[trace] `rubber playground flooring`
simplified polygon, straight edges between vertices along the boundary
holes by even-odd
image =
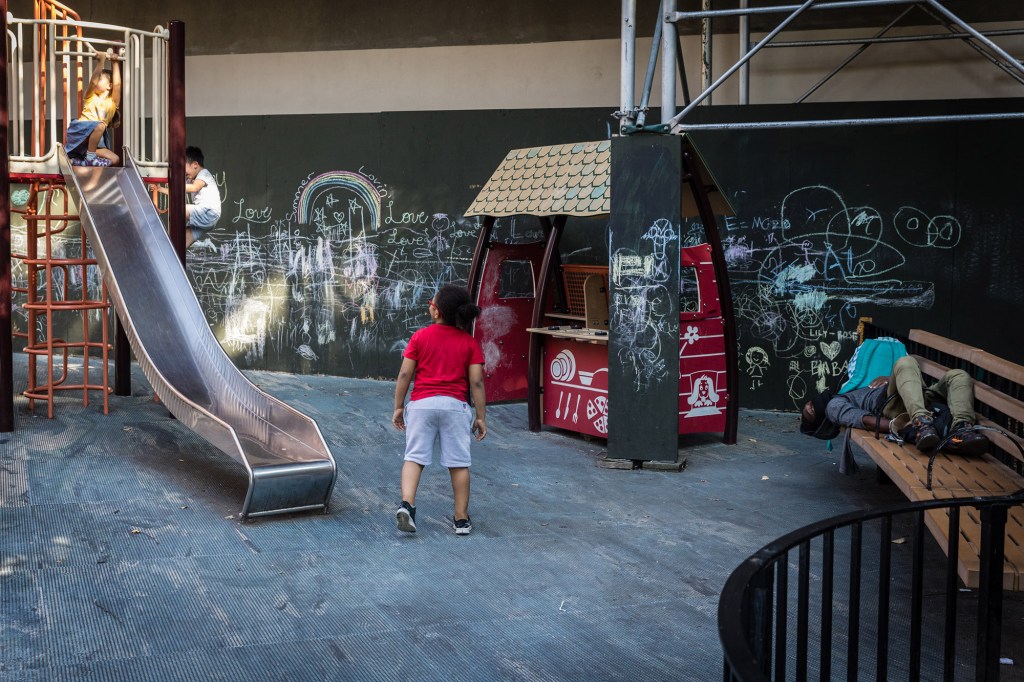
[[[795,414],[741,410],[739,444],[725,447],[716,437],[685,437],[680,451],[688,463],[683,472],[601,468],[604,444],[557,431],[528,432],[525,404],[490,406],[488,439],[473,446],[471,536],[457,538],[451,529],[451,493],[447,472],[434,465],[425,471],[418,498],[417,534],[400,534],[394,522],[404,436],[390,427],[393,382],[251,372],[253,382],[316,419],[338,463],[339,475],[329,512],[238,521],[246,486],[244,470],[168,415],[135,367],[132,397],[111,397],[110,415],[103,416],[95,394],[88,408],[71,393],[59,397],[54,420],[18,397],[16,431],[0,438],[0,680],[718,680],[723,669],[716,622],[719,593],[730,572],[747,556],[783,533],[833,514],[903,501],[894,486],[879,486],[866,456],[859,476],[843,477],[820,442],[798,436]],[[16,391],[25,385],[25,358],[15,356]]]

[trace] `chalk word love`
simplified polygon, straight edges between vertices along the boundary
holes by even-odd
[[[238,208],[237,215],[232,219],[231,223],[236,223],[240,221],[263,224],[270,222],[272,217],[272,208],[268,207],[260,209],[244,208],[245,199],[242,198],[234,202]]]

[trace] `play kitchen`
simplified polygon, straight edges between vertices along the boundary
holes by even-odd
[[[607,439],[609,458],[677,461],[678,433],[722,432],[726,443],[736,442],[735,338],[727,276],[714,213],[731,213],[688,138],[656,136],[639,139],[617,139],[510,151],[464,215],[482,217],[481,229],[470,270],[469,287],[483,311],[474,331],[484,350],[488,400],[526,400],[531,431],[547,426]],[[683,221],[699,215],[708,243],[682,245]],[[567,252],[604,253],[598,263],[563,263],[563,235]],[[510,239],[523,224],[537,224],[532,240]]]

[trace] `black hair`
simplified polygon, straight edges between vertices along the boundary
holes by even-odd
[[[193,146],[188,146],[185,151],[185,157],[186,163],[196,162],[201,166],[205,167],[203,151],[199,147]]]
[[[813,420],[808,420],[803,409],[801,412],[801,433],[825,440],[830,440],[839,435],[840,427],[832,423],[827,417],[827,405],[834,395],[830,390],[825,390],[810,399],[815,414]]]
[[[459,328],[469,333],[473,320],[481,313],[480,308],[472,303],[467,289],[453,284],[448,284],[441,287],[433,298],[434,305],[438,310],[445,323]]]

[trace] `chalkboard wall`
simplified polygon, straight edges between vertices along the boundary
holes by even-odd
[[[607,138],[611,120],[604,109],[589,111],[569,110],[412,113],[188,119],[188,141],[203,148],[207,165],[222,184],[223,215],[217,228],[189,251],[188,268],[200,300],[225,350],[244,368],[390,378],[397,372],[402,348],[413,331],[427,323],[426,304],[439,285],[451,281],[465,282],[479,225],[477,219],[464,219],[462,213],[510,148]],[[537,219],[523,218],[499,222],[496,235],[505,240],[538,240],[541,234]],[[603,223],[587,232],[595,243],[604,243]],[[591,247],[582,242],[568,260],[590,254]],[[606,246],[595,258],[606,259]]]
[[[694,140],[738,212],[722,226],[738,317],[742,406],[791,409],[812,388],[837,384],[854,349],[857,318],[866,315],[899,332],[919,326],[1024,362],[1017,338],[1024,286],[1020,230],[1024,213],[1017,196],[1016,157],[1024,146],[1018,121],[697,133]],[[242,368],[393,378],[405,340],[426,321],[425,304],[440,282],[465,280],[478,225],[460,214],[510,148],[607,138],[610,120],[605,109],[576,109],[188,119],[188,143],[202,146],[224,194],[224,214],[217,229],[190,251],[188,268],[211,324],[226,350]],[[562,249],[565,262],[608,262],[605,220],[570,222]],[[792,107],[715,107],[698,115],[747,120],[793,117]],[[892,105],[823,105],[798,108],[814,118],[893,114]],[[501,221],[498,233],[505,239],[534,240],[540,232],[535,220]],[[901,112],[933,113],[994,104],[918,104]],[[700,224],[684,225],[683,245],[704,240]]]
[[[810,390],[838,387],[856,343],[856,327],[859,316],[872,316],[877,324],[901,334],[918,327],[980,347],[1017,362],[1024,362],[1019,331],[1024,305],[1024,239],[1020,235],[1024,209],[1019,201],[1018,157],[1024,148],[1024,133],[1019,120],[707,132],[694,134],[709,164],[738,212],[725,220],[726,251],[739,328],[742,406],[794,407]],[[759,121],[791,118],[797,114],[820,119],[977,113],[982,109],[1020,111],[1024,101],[989,103],[917,103],[901,105],[822,105],[807,109],[796,107],[716,108],[715,120]]]

